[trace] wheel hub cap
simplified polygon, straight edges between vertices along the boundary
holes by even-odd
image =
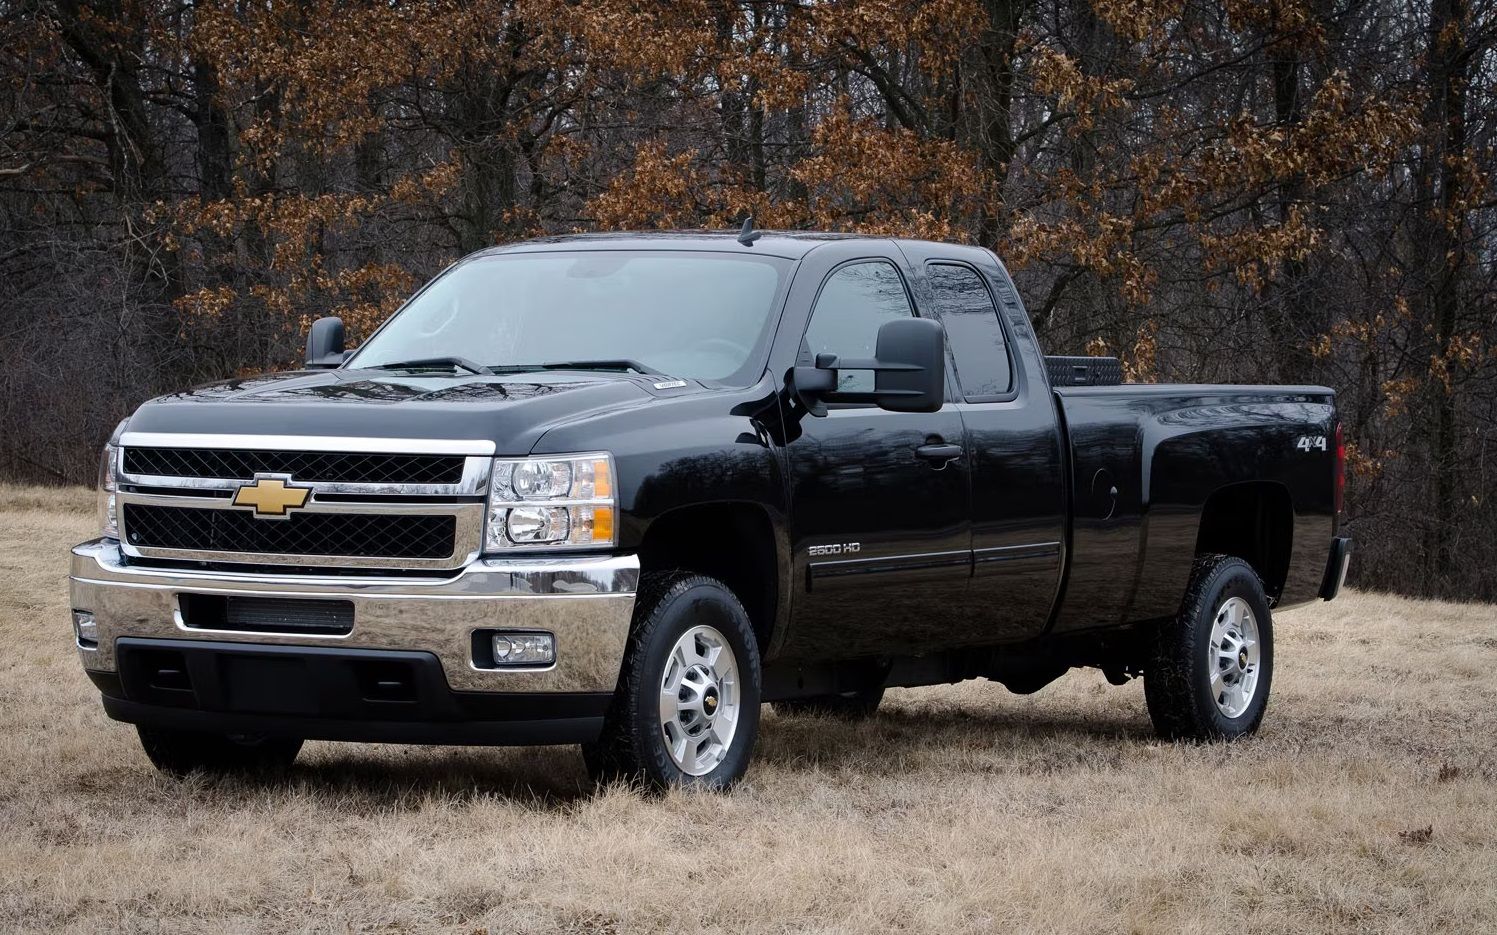
[[[1261,668],[1261,654],[1257,622],[1250,605],[1241,597],[1230,597],[1221,604],[1213,620],[1210,643],[1207,649],[1207,666],[1212,696],[1220,711],[1228,718],[1240,717],[1247,711],[1255,696]]]
[[[727,754],[735,734],[740,711],[736,658],[726,639],[714,627],[695,626],[680,637],[669,654],[661,682],[659,713],[662,737],[674,763],[684,773],[695,776],[704,775],[716,767]]]

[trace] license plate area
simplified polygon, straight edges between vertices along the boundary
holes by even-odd
[[[124,698],[137,703],[238,714],[338,719],[413,720],[443,721],[459,719],[463,713],[447,686],[439,660],[432,653],[322,646],[256,644],[195,639],[164,640],[121,637],[115,644]]]
[[[183,625],[187,629],[288,635],[345,636],[353,631],[354,609],[352,601],[269,598],[184,593],[177,596]]]
[[[219,681],[225,710],[234,712],[299,715],[311,715],[317,713],[321,707],[305,661],[299,658],[271,657],[246,655],[220,657]]]

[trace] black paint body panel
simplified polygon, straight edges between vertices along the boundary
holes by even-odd
[[[1288,577],[1277,605],[1284,608],[1316,599],[1335,526],[1333,498],[1333,452],[1296,448],[1300,436],[1333,436],[1335,415],[1332,391],[1316,387],[1127,385],[1102,388],[1057,389],[1071,440],[1071,483],[1075,498],[1069,579],[1054,629],[1060,631],[1159,618],[1176,612],[1190,572],[1203,508],[1213,493],[1236,483],[1265,482],[1284,487],[1295,513]]]
[[[495,441],[500,455],[524,455],[551,425],[590,413],[647,405],[654,397],[634,380],[619,374],[552,373],[499,376],[400,373],[387,371],[338,369],[282,373],[220,382],[148,401],[130,419],[129,428],[139,432],[166,432],[391,437]]]

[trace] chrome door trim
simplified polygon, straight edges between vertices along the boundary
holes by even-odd
[[[1039,542],[1007,546],[989,547],[974,550],[974,558],[977,564],[1039,558],[1054,558],[1059,556],[1062,543],[1058,541]]]
[[[886,556],[813,562],[807,564],[806,585],[808,593],[820,588],[837,588],[892,584],[910,580],[948,577],[953,581],[964,581],[972,575],[972,550],[953,550],[940,552],[903,554]]]

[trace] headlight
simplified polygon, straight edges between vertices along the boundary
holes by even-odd
[[[606,547],[615,545],[616,502],[612,458],[606,453],[495,460],[490,480],[484,552],[491,553],[520,549]]]
[[[97,482],[97,510],[101,536],[111,538],[119,538],[116,496],[117,492],[117,475],[119,452],[117,443],[125,422],[121,422],[101,452]]]

